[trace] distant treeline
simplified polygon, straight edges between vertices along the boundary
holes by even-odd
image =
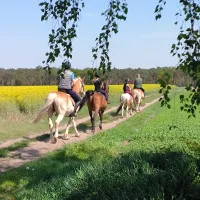
[[[157,83],[158,79],[162,78],[165,73],[170,74],[170,83],[179,86],[185,86],[191,83],[191,79],[185,76],[181,70],[178,70],[174,67],[156,67],[158,68],[143,69],[139,68],[135,69],[130,68],[122,69],[118,69],[114,68],[104,76],[109,78],[110,84],[123,84],[125,79],[129,78],[133,83],[133,81],[138,73],[141,74],[142,80],[143,78],[143,83],[149,84],[153,84]],[[53,67],[50,74],[39,66],[33,69],[22,68],[16,69],[6,69],[0,68],[0,86],[12,86],[33,85],[55,85],[58,74],[59,69]],[[85,84],[92,84],[87,74],[89,68],[84,69],[72,69],[76,76],[85,77]]]

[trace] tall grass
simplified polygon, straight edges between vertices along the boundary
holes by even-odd
[[[200,155],[199,151],[200,147],[199,122],[200,117],[187,119],[187,114],[180,112],[177,96],[171,110],[164,108],[160,108],[160,104],[158,103],[148,108],[144,111],[127,120],[113,129],[96,135],[83,142],[68,145],[64,148],[55,152],[44,158],[0,175],[0,192],[3,199],[53,199],[159,199],[199,199],[200,195]]]

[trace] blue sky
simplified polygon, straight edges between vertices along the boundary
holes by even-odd
[[[178,27],[174,25],[175,19],[175,14],[178,10],[178,5],[176,0],[168,0],[161,20],[155,21],[154,9],[157,4],[158,0],[127,0],[129,7],[128,20],[119,22],[119,33],[111,38],[110,55],[113,67],[120,68],[125,68],[129,67],[136,68],[150,68],[160,66],[175,66],[178,62],[176,58],[171,56],[170,51],[171,46],[176,40],[177,35],[179,31]],[[0,68],[33,68],[41,64],[45,58],[45,54],[48,49],[48,36],[52,23],[50,22],[40,22],[41,13],[39,5],[40,0],[18,0],[16,1],[2,1],[0,3],[0,57]],[[107,8],[108,0],[85,0],[85,7],[82,12],[78,30],[78,36],[74,41],[73,59],[71,61],[73,67],[81,69],[87,67],[95,67],[99,64],[96,61],[92,66],[92,54],[91,50],[95,43],[95,39],[98,35],[105,19],[100,14]],[[57,68],[64,58],[59,58],[54,64]]]

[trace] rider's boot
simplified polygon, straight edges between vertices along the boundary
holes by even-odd
[[[68,116],[73,117],[71,116],[76,117],[79,110],[79,105],[80,107],[81,100],[79,101],[75,104],[74,111]]]

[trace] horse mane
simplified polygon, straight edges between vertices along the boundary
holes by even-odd
[[[93,90],[90,90],[86,91],[85,95],[81,101],[79,111],[81,110],[81,109],[85,104],[90,96],[94,94],[94,91]]]
[[[79,75],[78,77],[74,78],[75,83],[80,79]]]

